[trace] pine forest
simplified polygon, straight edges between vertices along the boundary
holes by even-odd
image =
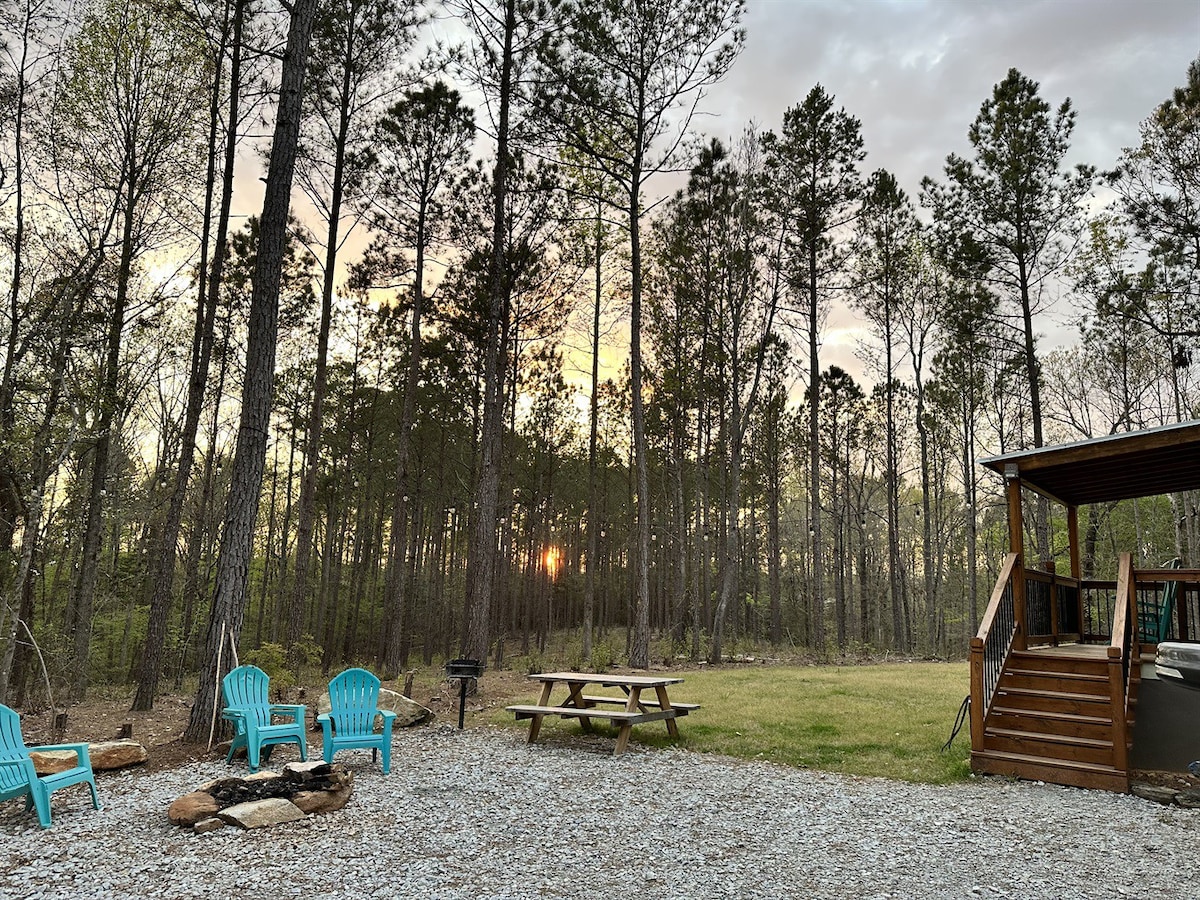
[[[738,65],[746,41],[744,0],[83,0],[0,0],[0,701],[20,705],[83,699],[97,685],[129,685],[135,709],[148,710],[165,691],[197,690],[195,734],[206,733],[217,680],[238,655],[333,671],[360,664],[387,678],[462,656],[502,667],[565,651],[578,667],[711,660],[752,652],[835,658],[963,658],[1008,549],[1003,484],[977,461],[991,455],[1200,418],[1200,59],[1186,65],[1118,157],[1076,164],[1077,107],[1016,68],[994,73],[994,87],[919,184],[867,165],[867,126],[822,83],[800,92],[775,123],[703,115],[710,92]],[[1200,565],[1200,496],[1194,493],[1083,508],[1084,577],[1114,578],[1116,547],[1134,547],[1151,567],[1177,556]],[[1063,510],[1044,502],[1025,517],[1037,567],[1064,566]],[[829,361],[830,314],[854,320],[854,365]]]

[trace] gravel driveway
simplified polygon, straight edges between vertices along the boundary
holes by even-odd
[[[344,810],[291,825],[246,832],[229,827],[201,837],[168,824],[164,811],[175,797],[231,769],[218,762],[150,774],[129,771],[98,776],[104,810],[92,811],[83,786],[54,794],[54,827],[44,833],[19,800],[0,803],[0,898],[231,898],[235,897],[522,898],[904,898],[937,897],[1088,898],[1151,897],[1161,900],[1200,897],[1200,810],[1163,807],[1131,796],[993,779],[942,788],[834,775],[674,750],[640,749],[613,759],[610,740],[548,735],[531,748],[514,731],[468,730],[437,726],[404,731],[396,739],[391,776],[383,777],[366,751],[345,752],[336,757],[356,772],[355,794]],[[294,747],[282,747],[283,762],[297,758]]]

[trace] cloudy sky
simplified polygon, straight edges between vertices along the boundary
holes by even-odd
[[[1188,63],[1200,53],[1200,0],[747,0],[745,49],[725,81],[713,89],[704,107],[720,117],[703,121],[701,127],[717,135],[736,134],[747,120],[778,129],[784,110],[801,101],[818,82],[863,124],[868,170],[886,166],[914,196],[924,174],[938,175],[948,152],[967,153],[966,130],[993,88],[1013,66],[1040,84],[1043,98],[1056,105],[1069,96],[1078,113],[1072,158],[1109,168],[1122,147],[1136,142],[1138,123],[1184,79]]]
[[[735,137],[749,120],[764,128],[778,129],[785,109],[801,101],[814,84],[821,83],[847,111],[861,120],[867,155],[865,173],[881,167],[891,170],[915,200],[924,174],[940,178],[947,153],[970,154],[966,131],[994,87],[1012,66],[1041,84],[1041,96],[1055,106],[1069,96],[1078,115],[1070,160],[1111,169],[1121,149],[1137,142],[1139,122],[1185,80],[1188,63],[1200,54],[1200,0],[747,0],[745,49],[724,82],[712,89],[702,108],[711,114],[697,121],[698,128],[721,138]],[[834,362],[860,374],[853,348],[858,338],[851,315],[834,309],[826,329],[822,365]],[[1044,350],[1073,340],[1074,329],[1065,315],[1042,323]]]
[[[746,47],[723,82],[710,89],[692,128],[730,142],[751,122],[763,129],[778,129],[785,109],[798,103],[818,82],[861,122],[867,155],[863,174],[882,167],[891,170],[915,201],[923,175],[941,178],[945,157],[952,152],[970,156],[967,131],[983,103],[1012,66],[1041,84],[1041,96],[1055,107],[1069,96],[1078,114],[1069,160],[1111,169],[1122,148],[1137,142],[1139,122],[1184,82],[1188,63],[1200,54],[1200,0],[746,0]],[[862,377],[863,365],[855,353],[863,335],[852,313],[839,307],[831,311],[823,336],[822,365],[837,364]],[[1076,331],[1068,311],[1039,320],[1043,351],[1074,342]],[[614,326],[601,357],[606,374],[617,375],[627,355],[627,331]],[[648,184],[648,193],[661,195],[681,186],[682,176],[667,176]],[[461,40],[464,34],[453,21],[441,20],[433,31],[445,40]],[[590,363],[580,356],[579,381]]]

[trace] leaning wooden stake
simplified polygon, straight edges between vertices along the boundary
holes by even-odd
[[[219,702],[219,688],[221,667],[225,633],[225,624],[223,620],[221,627],[221,631],[218,646],[218,651],[216,665],[215,681],[218,686],[218,691],[214,695],[213,709],[212,711],[208,744],[208,750],[211,750],[215,731],[215,724],[217,713],[217,709]]]

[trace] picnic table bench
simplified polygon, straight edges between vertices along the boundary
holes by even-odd
[[[531,675],[531,679],[542,682],[543,688],[538,704],[520,704],[508,706],[507,710],[514,713],[517,720],[530,719],[528,742],[533,743],[537,739],[543,718],[548,715],[579,719],[583,730],[591,732],[591,719],[607,719],[619,729],[614,755],[620,755],[625,751],[633,725],[653,721],[665,721],[670,736],[677,739],[678,731],[675,719],[699,708],[698,704],[677,704],[669,701],[667,686],[683,682],[682,678],[675,677],[567,672],[556,672]],[[621,688],[624,696],[609,696],[583,693],[584,685]],[[568,697],[559,704],[550,704],[550,698],[556,684],[566,685]],[[641,699],[642,690],[653,690],[654,698]],[[623,709],[611,709],[619,705]]]

